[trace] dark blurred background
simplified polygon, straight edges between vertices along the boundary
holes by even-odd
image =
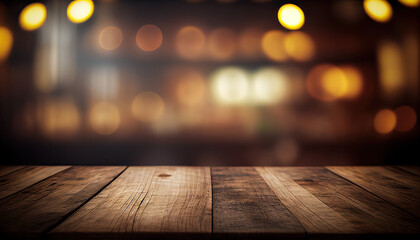
[[[417,113],[419,109],[420,0],[383,1],[338,0],[334,1],[206,0],[127,1],[122,0],[82,1],[52,0],[48,1],[0,1],[0,164],[173,165],[327,165],[419,164]]]

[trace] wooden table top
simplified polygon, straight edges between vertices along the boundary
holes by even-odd
[[[172,167],[166,166],[150,167],[102,166],[2,166],[0,170],[0,234],[9,238],[88,239],[286,239],[413,239],[420,236],[420,167],[397,166],[372,167]]]

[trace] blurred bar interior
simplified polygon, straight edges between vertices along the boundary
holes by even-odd
[[[136,1],[119,0],[49,0],[45,1],[1,1],[0,6],[0,97],[1,164],[194,165],[318,165],[419,164],[417,116],[419,109],[420,0],[387,1],[383,0],[280,1],[272,0],[171,0]]]

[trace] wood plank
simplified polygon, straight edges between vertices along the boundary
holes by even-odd
[[[254,168],[248,167],[235,168],[229,167],[217,167],[212,169],[213,203],[213,236],[217,239],[229,239],[233,238],[244,239],[301,239],[305,238],[305,231],[297,219],[287,210],[274,193],[257,172]]]
[[[57,224],[61,219],[81,205],[99,191],[123,171],[126,167],[71,167],[48,178],[32,186],[0,200],[0,232],[8,235],[9,238],[22,237],[20,235],[32,237],[36,236]]]
[[[68,168],[70,166],[28,166],[1,177],[0,178],[0,199],[6,197],[15,193],[40,181]]]
[[[153,238],[184,239],[210,239],[212,227],[211,210],[212,205],[210,168],[206,167],[129,167],[123,174],[105,189],[57,227],[50,232],[50,236],[60,238],[64,237],[82,239],[88,238],[93,239],[120,239],[124,237],[137,237],[147,239]]]
[[[1,166],[0,169],[0,177],[8,174],[17,170],[24,168],[26,166]]]
[[[367,166],[369,167],[326,167],[331,171],[340,176],[347,179],[370,192],[418,217],[420,217],[420,177],[397,170],[395,168],[385,167]]]
[[[396,167],[402,170],[418,176],[420,176],[420,167],[418,166],[398,166]]]
[[[317,239],[332,238],[336,239],[349,238],[370,238],[374,237],[385,238],[410,238],[419,234],[419,221],[413,216],[397,208],[385,201],[321,167],[294,167],[292,168],[258,168],[258,170],[274,190],[280,199],[285,205],[299,220],[307,231],[309,239]]]

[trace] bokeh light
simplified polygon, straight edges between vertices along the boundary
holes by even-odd
[[[13,36],[9,29],[5,27],[0,27],[0,63],[4,61],[9,55],[13,45]]]
[[[262,31],[256,28],[247,28],[240,34],[239,39],[239,46],[238,46],[242,54],[247,57],[255,57],[259,55],[261,51],[261,40],[263,33]]]
[[[384,41],[379,44],[377,52],[378,65],[380,85],[383,95],[388,99],[396,97],[401,93],[404,88],[405,81],[401,79],[405,79],[404,60],[404,54],[401,48],[398,43],[391,41]]]
[[[280,8],[278,12],[278,19],[282,26],[290,30],[295,30],[300,29],[303,25],[305,21],[305,17],[303,11],[298,6],[288,3],[290,4],[286,4],[281,7]]]
[[[363,4],[366,14],[372,19],[378,22],[385,22],[389,21],[392,16],[392,8],[390,4],[387,1],[383,0],[364,0]]]
[[[150,123],[157,121],[161,117],[164,112],[164,103],[161,97],[157,94],[153,92],[144,92],[137,95],[134,99],[131,106],[132,113],[137,120]]]
[[[396,126],[397,120],[395,113],[392,110],[388,109],[383,109],[378,112],[375,116],[374,121],[374,127],[377,132],[381,134],[387,134],[394,130],[395,126]]]
[[[261,43],[262,49],[266,56],[272,60],[277,61],[282,61],[287,60],[288,57],[284,46],[284,42],[285,34],[282,32],[278,30],[273,30],[266,32],[263,36]]]
[[[420,0],[399,0],[399,2],[408,7],[416,7],[420,6]]]
[[[415,110],[409,106],[404,105],[399,107],[395,110],[395,113],[397,117],[397,121],[396,130],[400,132],[407,132],[414,128],[415,124],[416,126],[417,116]]]
[[[288,55],[292,58],[298,61],[307,61],[312,59],[315,53],[315,45],[311,37],[305,33],[301,32],[292,32],[288,34],[287,34],[284,39],[285,49]]]
[[[175,44],[177,52],[183,57],[187,59],[195,59],[199,57],[202,53],[205,45],[205,36],[203,32],[199,28],[192,26],[186,26],[179,31],[176,36],[176,42]]]
[[[206,92],[206,84],[204,76],[200,72],[192,70],[187,70],[181,72],[176,78],[176,83],[175,87],[176,97],[179,103],[188,106],[196,106],[200,104],[203,100]]]
[[[99,34],[98,41],[101,48],[107,51],[111,51],[117,49],[121,44],[123,40],[123,36],[121,30],[117,27],[113,26],[109,26],[102,29]]]
[[[225,28],[217,28],[210,32],[208,40],[209,52],[209,53],[212,57],[218,60],[225,60],[231,58],[235,51],[236,43],[235,39],[235,35],[233,31],[229,29]]]
[[[46,7],[41,3],[32,3],[25,7],[20,14],[19,20],[20,24],[20,25],[24,30],[31,31],[35,30],[41,27],[44,23],[46,19],[47,15]]]
[[[144,51],[154,51],[158,49],[161,45],[163,40],[163,36],[162,32],[159,27],[156,26],[151,24],[149,24],[141,27],[138,31],[136,35],[136,42],[138,47]]]
[[[87,21],[92,15],[94,11],[94,5],[93,1],[89,0],[76,0],[71,2],[68,6],[67,11],[67,15],[69,20],[75,23],[81,23]]]
[[[345,95],[348,87],[348,83],[346,79],[346,77],[341,69],[337,67],[329,67],[323,74],[321,78],[321,85],[327,94],[328,94],[334,99],[341,97]]]
[[[89,115],[89,121],[94,131],[102,135],[109,135],[113,133],[118,129],[120,122],[120,114],[118,108],[113,104],[109,102],[99,102],[94,105],[90,110]]]
[[[343,98],[350,99],[354,99],[360,96],[364,86],[362,73],[356,68],[352,66],[341,66],[340,69],[344,74],[346,78],[347,84],[346,83],[347,86],[345,94],[344,93]]]
[[[258,70],[253,76],[253,81],[251,86],[253,101],[254,103],[264,105],[273,104],[278,102],[284,99],[287,95],[289,90],[288,87],[288,83],[286,75],[276,68],[272,67],[268,67]]]
[[[216,101],[217,102],[223,105],[238,105],[245,104],[248,98],[249,78],[247,73],[243,70],[239,68],[235,67],[226,67],[218,70],[212,75],[211,79],[212,93]]]

